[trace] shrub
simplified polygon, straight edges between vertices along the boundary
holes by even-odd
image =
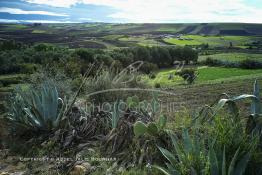
[[[85,89],[89,99],[90,100],[96,104],[102,103],[105,102],[113,102],[117,100],[123,100],[134,93],[134,92],[129,92],[123,89],[128,88],[143,88],[144,84],[138,80],[138,78],[136,74],[132,74],[132,75],[128,73],[126,74],[117,74],[112,71],[107,70],[103,70],[94,77],[89,77],[89,78],[86,83]],[[139,93],[135,92],[137,94],[135,95],[139,95]]]
[[[51,51],[55,49],[55,46],[51,45],[52,44],[41,43],[40,44],[36,44],[34,47],[34,50],[38,51],[36,52],[45,51]]]
[[[195,69],[191,68],[184,68],[186,69],[182,69],[182,70],[175,73],[177,75],[183,78],[188,84],[192,84],[195,80],[197,76],[196,71]]]
[[[30,74],[34,73],[37,69],[37,65],[35,64],[26,63],[28,64],[24,64],[20,65],[20,72],[26,74]]]
[[[254,60],[248,59],[244,59],[246,60],[241,61],[239,65],[239,67],[246,69],[257,69],[262,68],[262,62],[261,62]]]
[[[150,73],[149,76],[150,79],[155,79],[156,77],[157,76],[153,73]]]
[[[221,66],[222,64],[222,62],[216,59],[210,58],[212,57],[208,57],[203,61],[201,62],[202,64],[210,66]]]
[[[155,83],[154,87],[157,88],[161,88],[161,84],[159,83]]]
[[[149,74],[157,70],[158,68],[159,67],[155,64],[147,62],[144,62],[140,69],[143,73]]]
[[[41,87],[42,82],[52,82],[53,85],[57,88],[58,92],[61,96],[66,96],[70,97],[72,93],[74,93],[77,87],[76,88],[76,84],[79,85],[77,80],[79,79],[77,78],[73,79],[67,76],[65,72],[63,70],[57,69],[52,67],[51,69],[47,68],[41,69],[43,68],[38,69],[37,72],[34,73],[30,75],[28,82],[29,83],[38,88],[40,84]]]

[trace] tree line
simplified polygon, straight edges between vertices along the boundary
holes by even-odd
[[[105,66],[113,66],[117,69],[123,68],[136,61],[143,61],[144,63],[140,71],[145,73],[149,73],[159,68],[167,68],[173,66],[175,62],[183,62],[186,64],[196,63],[198,58],[198,52],[190,47],[144,47],[140,46],[129,48],[120,48],[112,50],[92,49],[81,48],[72,50],[68,48],[47,44],[24,45],[26,44],[11,41],[2,41],[0,44],[0,74],[23,73],[32,73],[40,66],[54,66],[58,68],[62,68],[71,75],[81,73],[83,74],[91,63],[103,64]]]

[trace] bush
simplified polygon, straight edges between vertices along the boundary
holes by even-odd
[[[159,83],[155,83],[154,87],[157,88],[161,88],[161,84]]]
[[[65,74],[63,70],[55,69],[57,68],[52,68],[48,69],[44,68],[45,69],[40,69],[36,72],[35,73],[30,75],[28,82],[29,83],[33,85],[35,87],[39,88],[39,85],[43,84],[41,83],[46,81],[51,82],[54,84],[58,91],[61,96],[65,96],[70,97],[75,91],[76,83],[72,81],[78,78],[73,79],[67,76],[66,73]]]
[[[157,76],[153,73],[150,73],[149,76],[150,79],[155,79],[156,77]]]
[[[144,62],[140,69],[143,73],[149,74],[157,70],[158,68],[159,67],[155,64],[147,62]]]
[[[34,73],[37,69],[37,65],[35,64],[25,63],[27,64],[21,64],[20,67],[20,72],[26,74],[30,74]]]
[[[94,94],[88,97],[91,101],[97,104],[105,102],[113,102],[117,100],[123,100],[134,93],[138,96],[137,92],[130,92],[123,89],[126,88],[142,88],[145,86],[139,80],[136,74],[127,74],[123,75],[121,74],[117,74],[112,71],[106,70],[104,70],[98,74],[94,77],[90,77],[87,81],[85,87],[87,95]]]
[[[244,59],[246,60],[241,61],[239,65],[240,68],[249,69],[258,69],[262,68],[262,62],[261,62],[254,60],[248,59]]]
[[[187,69],[182,69],[182,70],[175,73],[177,75],[181,77],[189,84],[195,83],[194,82],[197,76],[196,71],[195,69],[191,68],[185,68]]]
[[[210,66],[221,66],[222,64],[222,62],[216,59],[210,58],[212,57],[208,57],[203,61],[201,62],[202,64]]]
[[[34,46],[34,50],[38,51],[36,52],[45,51],[51,51],[55,49],[55,46],[51,45],[52,44],[40,43],[42,44],[38,44]]]

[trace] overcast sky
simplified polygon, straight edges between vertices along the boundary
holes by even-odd
[[[0,0],[0,22],[64,22],[111,22],[124,23],[128,22],[137,23],[188,23],[219,22],[234,22],[257,23],[262,23],[262,0]]]

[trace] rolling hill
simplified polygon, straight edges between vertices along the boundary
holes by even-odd
[[[172,42],[163,42],[163,38],[171,38],[180,34],[187,35],[218,36],[248,36],[259,37],[262,33],[262,24],[232,23],[204,23],[166,24],[152,24],[148,23],[144,24],[123,24],[101,23],[89,23],[69,24],[0,24],[0,40],[11,39],[28,43],[49,43],[65,45],[71,48],[83,47],[90,48],[103,48],[126,47],[137,45],[150,45],[148,46],[159,45],[172,44]],[[131,38],[133,37],[143,37],[141,38]],[[129,39],[125,39],[125,37],[129,37]]]

